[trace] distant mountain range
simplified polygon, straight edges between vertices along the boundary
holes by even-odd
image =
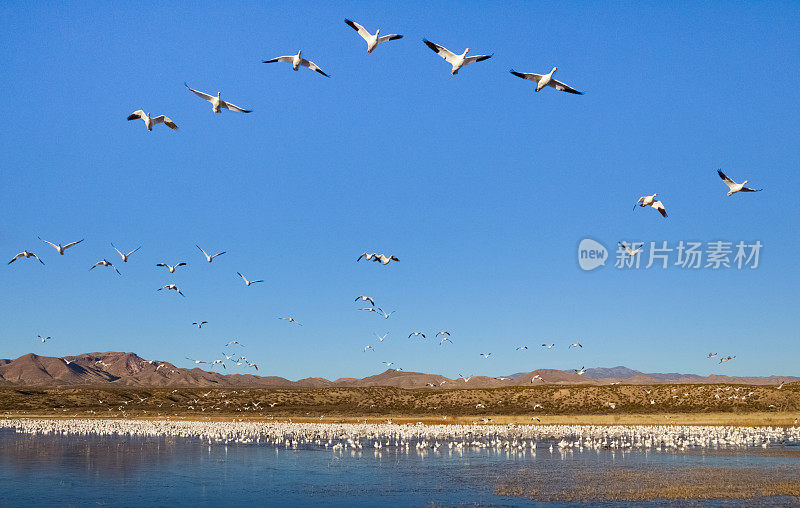
[[[145,360],[133,353],[115,352],[98,352],[60,358],[41,356],[31,353],[12,360],[0,358],[0,386],[97,386],[102,385],[128,387],[206,387],[213,386],[267,388],[305,388],[386,386],[409,389],[426,388],[488,388],[514,386],[533,386],[541,384],[573,384],[608,385],[614,383],[647,385],[678,383],[682,384],[715,383],[766,385],[800,381],[800,377],[779,376],[759,377],[733,377],[721,375],[700,376],[693,374],[667,373],[643,373],[623,366],[587,369],[583,376],[571,371],[543,369],[501,377],[474,376],[469,378],[450,379],[442,375],[390,370],[363,378],[342,378],[332,381],[322,378],[309,378],[293,381],[280,377],[249,374],[225,374],[207,371],[198,368],[184,369],[164,361]]]

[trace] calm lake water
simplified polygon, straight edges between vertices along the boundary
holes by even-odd
[[[712,467],[749,468],[800,467],[797,456],[784,456],[755,449],[661,453],[594,451],[567,453],[540,448],[536,455],[508,453],[490,449],[427,452],[369,451],[354,452],[317,449],[294,450],[260,445],[209,445],[196,439],[168,437],[148,438],[26,435],[0,429],[0,493],[2,506],[76,506],[97,505],[120,506],[210,505],[329,506],[566,506],[562,503],[537,504],[525,498],[499,496],[494,493],[498,483],[518,473],[537,473],[548,482],[573,482],[578,474],[590,474],[619,466],[643,469]],[[717,500],[694,503],[698,506],[754,506],[754,500],[721,502]],[[784,505],[797,503],[796,498],[762,498],[757,504]],[[638,506],[664,506],[678,503],[652,500]],[[631,503],[605,503],[601,506],[627,506]]]

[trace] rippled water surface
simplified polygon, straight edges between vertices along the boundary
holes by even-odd
[[[498,485],[520,476],[558,488],[601,475],[605,471],[627,470],[670,471],[703,468],[763,469],[766,473],[789,467],[800,467],[798,457],[793,451],[776,453],[776,449],[696,450],[681,453],[589,451],[550,452],[548,442],[540,442],[535,452],[507,452],[494,449],[436,450],[363,450],[297,449],[260,445],[209,445],[197,439],[172,437],[69,436],[18,434],[9,428],[0,430],[0,487],[3,493],[2,506],[84,505],[234,505],[249,504],[279,506],[377,506],[522,506],[539,505],[526,498],[497,495]],[[696,501],[697,506],[751,506],[755,504],[796,504],[798,499],[783,496],[754,500]],[[641,503],[646,506],[660,506],[678,502],[658,500]],[[547,506],[565,506],[564,499]],[[599,502],[608,506],[623,505],[618,502]]]

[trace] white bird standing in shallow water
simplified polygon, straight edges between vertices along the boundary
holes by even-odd
[[[44,262],[33,253],[26,250],[21,252],[12,258],[8,263],[9,264],[13,263],[15,261],[20,258],[30,258],[32,257],[36,259],[44,266]]]
[[[261,280],[256,280],[248,281],[248,279],[239,272],[237,272],[237,276],[238,275],[243,279],[245,283],[248,287],[253,284],[258,283],[262,283],[265,281]]]
[[[641,196],[634,206],[634,211],[637,205],[643,207],[650,206],[657,210],[661,213],[663,217],[667,217],[667,213],[663,204],[661,201],[655,200],[655,198],[658,194],[657,193],[651,196]]]
[[[559,69],[557,67],[553,67],[549,73],[544,75],[541,75],[533,73],[526,73],[518,72],[512,69],[509,72],[514,75],[521,78],[538,83],[535,89],[535,93],[541,91],[544,87],[549,86],[554,88],[557,90],[575,94],[582,95],[583,93],[553,78],[553,74]]]
[[[211,263],[214,259],[215,258],[226,253],[226,251],[220,252],[216,254],[212,255],[210,255],[205,251],[197,245],[196,246],[204,255],[207,261],[207,262]]]
[[[64,245],[60,244],[57,245],[53,243],[43,239],[37,235],[37,238],[50,245],[56,249],[60,255],[64,255],[65,250],[84,241],[84,239]]]
[[[125,254],[118,249],[114,246],[113,241],[111,244],[114,249],[118,252],[122,259],[125,264],[128,260],[128,257],[139,250],[142,247],[140,246],[133,250]]]
[[[182,262],[175,265],[169,265],[165,263],[159,263],[155,266],[165,267],[169,269],[169,273],[175,273],[175,269],[178,267],[182,266],[186,266],[186,262]]]
[[[451,75],[456,75],[463,66],[472,63],[486,60],[492,57],[492,55],[479,55],[467,57],[466,55],[470,50],[470,48],[466,48],[462,55],[457,55],[442,46],[423,38],[423,42],[433,51],[452,65]]]
[[[114,264],[104,258],[103,260],[96,263],[89,269],[90,271],[98,266],[111,267],[120,275],[122,275],[121,274],[117,268],[112,265]]]
[[[295,55],[282,56],[267,60],[261,61],[263,63],[287,62],[292,64],[292,68],[294,71],[298,71],[300,66],[307,67],[327,77],[331,77],[329,75],[322,71],[320,67],[313,62],[301,57],[301,50]]]
[[[374,35],[369,33],[363,26],[349,19],[344,19],[345,23],[358,32],[358,34],[367,42],[367,53],[371,53],[379,44],[393,40],[399,39],[403,37],[402,35],[394,34],[385,35],[381,37],[379,28]]]
[[[152,131],[155,125],[162,123],[174,130],[178,130],[178,126],[168,117],[163,114],[152,119],[149,113],[146,113],[142,110],[137,110],[127,117],[128,121],[139,119],[143,120],[148,131]]]
[[[249,113],[253,110],[247,110],[239,107],[231,103],[229,103],[220,99],[221,92],[218,92],[216,97],[210,95],[191,88],[185,83],[184,83],[187,88],[198,96],[212,104],[212,111],[215,113],[221,113],[221,108],[244,113]]]
[[[736,183],[728,177],[720,170],[718,170],[718,174],[720,177],[729,188],[729,191],[726,196],[730,196],[735,193],[740,192],[758,192],[764,189],[754,189],[748,188],[744,186],[749,181],[746,180],[740,184]]]

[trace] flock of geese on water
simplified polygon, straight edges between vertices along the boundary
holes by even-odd
[[[469,449],[487,449],[534,456],[539,452],[579,453],[608,451],[621,452],[645,451],[674,453],[697,449],[730,449],[795,445],[800,441],[800,427],[689,426],[667,425],[617,425],[607,426],[585,425],[466,425],[460,424],[436,425],[380,423],[338,423],[264,422],[234,421],[230,422],[150,420],[2,419],[0,428],[10,429],[20,434],[75,436],[123,436],[134,438],[180,437],[199,440],[208,445],[261,445],[289,449],[326,449],[336,451],[346,450],[357,453],[368,450],[402,453],[417,452],[457,453]]]
[[[489,60],[493,55],[468,55],[471,48],[467,48],[459,55],[439,44],[424,38],[422,43],[451,65],[450,73],[456,76],[465,65]],[[559,67],[553,67],[547,74],[519,72],[513,69],[509,71],[512,75],[535,83],[535,93],[547,87],[572,94],[583,95],[580,91],[552,77]],[[380,44],[404,38],[399,34],[380,35],[379,29],[373,34],[354,20],[345,19],[345,23],[354,30],[365,41],[367,53],[372,53]],[[192,88],[185,82],[184,84],[190,92],[209,102],[214,113],[220,113],[223,109],[247,114],[253,111],[221,99],[221,92],[217,92],[216,96]],[[290,63],[294,72],[304,66],[326,77],[330,77],[320,66],[302,56],[302,50],[295,54],[266,59],[262,63]],[[179,126],[167,115],[152,116],[140,108],[127,117],[129,121],[142,119],[148,131],[152,131],[154,126],[162,124],[174,130]],[[652,207],[664,217],[668,216],[663,202],[656,199],[657,194],[640,197],[634,207]],[[718,174],[729,189],[727,196],[740,192],[755,192],[761,190],[746,187],[747,180],[737,183],[718,170]],[[356,261],[363,259],[385,265],[399,261],[397,256],[363,252]],[[373,298],[363,295],[355,300],[369,302],[371,306],[359,309],[387,319],[395,312],[386,312],[380,307],[376,307]],[[66,250],[80,244],[84,240],[63,244],[42,240],[54,248],[63,256]],[[223,353],[226,359],[231,360],[237,365],[246,365],[258,370],[257,364],[248,362],[245,357]],[[26,249],[14,256],[8,265],[20,259],[34,258],[44,265],[44,261],[33,252]],[[99,267],[112,268],[117,274],[123,275],[111,261],[105,258],[90,266],[89,271]],[[620,242],[629,257],[636,256],[642,251],[644,244],[637,247]],[[187,262],[179,262],[171,265],[162,261],[155,266],[166,268],[172,275],[180,267],[186,266]],[[126,253],[112,245],[125,264],[142,246]],[[157,290],[175,291],[180,296],[186,296],[176,284],[170,282]],[[436,340],[441,336],[439,345],[452,341],[450,331],[440,331],[435,336]],[[225,362],[219,359],[212,361],[195,360],[187,357],[196,364],[220,365],[225,369]],[[246,286],[263,283],[263,280],[250,280],[238,271],[237,276],[241,278]],[[197,245],[208,263],[226,252],[209,254]],[[427,338],[423,332],[414,331],[407,336]],[[720,357],[720,364],[732,360],[736,356]],[[292,317],[283,317],[291,324],[301,325]],[[376,351],[371,344],[363,348],[363,352]],[[575,369],[576,374],[582,375],[586,372],[585,368]],[[491,356],[491,352],[479,353],[485,360]],[[556,344],[541,344],[548,350],[553,348]],[[192,323],[199,328],[208,321]],[[386,339],[387,334],[377,337],[381,343]],[[528,346],[519,346],[516,350],[527,350]],[[43,343],[52,337],[39,337]],[[578,343],[573,343],[570,347],[584,347]],[[389,367],[394,362],[382,362]],[[398,371],[403,369],[395,367]]]

